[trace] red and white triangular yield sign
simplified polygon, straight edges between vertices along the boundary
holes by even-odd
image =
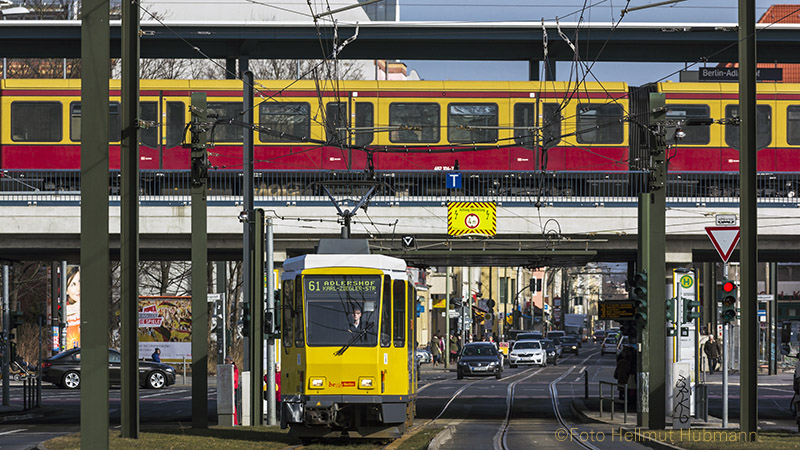
[[[730,227],[716,226],[714,227],[705,227],[706,231],[718,253],[722,259],[723,263],[727,263],[740,239],[740,227]]]

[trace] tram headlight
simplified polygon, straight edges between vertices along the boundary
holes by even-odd
[[[360,378],[359,379],[359,388],[362,389],[374,389],[374,378],[372,377],[362,377]]]
[[[325,382],[325,378],[323,377],[312,377],[309,381],[309,388],[312,389],[323,389],[324,387]]]

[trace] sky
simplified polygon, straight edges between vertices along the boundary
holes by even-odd
[[[555,0],[400,0],[400,21],[531,21],[537,23],[543,18],[547,21],[554,21],[556,17],[565,22],[577,22],[584,7],[583,21],[587,23],[607,23],[619,20],[621,10],[627,5],[625,0],[566,0],[560,2]],[[423,79],[438,80],[528,80],[528,63],[519,61],[497,62],[433,61],[403,60],[409,68],[417,71]],[[738,23],[738,0],[687,0],[670,6],[663,6],[630,12],[622,19],[623,23],[652,22],[689,23],[693,22]],[[684,63],[621,63],[608,62],[596,64],[592,71],[599,81],[623,81],[635,86],[654,81],[684,68]],[[800,0],[769,1],[765,0],[756,0],[756,18],[760,17],[771,4],[800,4]],[[556,80],[567,80],[571,62],[558,62],[556,69]],[[659,2],[663,0],[630,0],[629,7],[635,7]],[[678,81],[678,76],[674,75],[667,80]]]

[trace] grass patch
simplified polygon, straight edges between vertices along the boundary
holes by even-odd
[[[670,443],[688,450],[707,450],[723,448],[727,450],[800,450],[800,439],[796,433],[775,431],[763,431],[758,433],[755,442],[745,442],[745,434],[734,429],[728,430],[701,428],[694,428],[690,430],[672,430],[662,431],[649,435],[661,441]],[[643,429],[642,433],[653,433]]]
[[[423,450],[427,449],[430,442],[437,434],[444,429],[441,427],[434,427],[432,428],[425,428],[405,440],[398,446],[398,450]]]
[[[188,428],[165,428],[153,429],[141,432],[138,439],[121,439],[119,430],[110,430],[109,435],[109,447],[116,449],[150,449],[197,450],[207,448],[213,448],[219,450],[249,448],[256,449],[275,450],[284,448],[289,445],[295,444],[294,440],[289,438],[286,430],[282,430],[277,426],[265,426],[261,427],[213,427],[203,430]],[[45,446],[50,450],[80,449],[80,433],[55,438],[45,442]]]
[[[181,428],[171,428],[163,427],[142,429],[139,439],[122,439],[118,429],[109,431],[109,447],[116,450],[143,449],[196,450],[210,448],[216,450],[239,449],[244,448],[253,449],[276,450],[300,443],[288,436],[288,430],[282,430],[277,426],[263,426],[259,427],[213,427],[203,430],[192,429],[191,427]],[[374,441],[354,440],[330,441],[310,445],[304,448],[315,450],[335,449],[340,450],[378,450],[386,444]],[[424,429],[399,444],[398,450],[419,450],[426,449],[429,442],[442,428]],[[43,443],[48,450],[65,450],[80,449],[80,432],[70,435],[51,439]]]

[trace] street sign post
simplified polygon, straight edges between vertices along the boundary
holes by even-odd
[[[724,263],[727,263],[734,249],[738,243],[740,238],[740,228],[733,226],[716,226],[714,227],[705,227],[706,231],[711,241]]]

